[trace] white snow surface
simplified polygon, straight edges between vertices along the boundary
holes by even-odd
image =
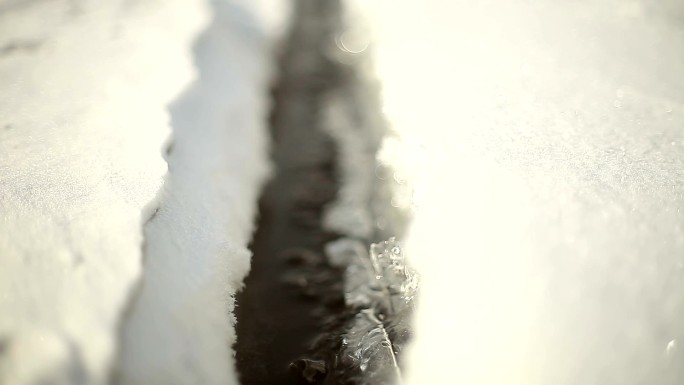
[[[142,223],[149,217],[167,169],[161,151],[170,131],[166,106],[193,76],[189,47],[207,15],[197,2],[180,0],[160,2],[0,1],[0,199],[0,340],[3,346],[0,361],[0,385],[43,384],[104,383],[115,351],[117,323],[141,270]]]
[[[414,342],[405,358],[408,384],[583,384],[622,385],[683,383],[684,295],[684,195],[684,4],[680,1],[524,1],[409,1],[388,2],[377,10],[376,70],[383,83],[384,109],[397,132],[420,149],[411,164],[417,206],[406,249],[422,276]]]
[[[116,376],[120,384],[161,385],[188,384],[237,384],[232,347],[235,341],[234,296],[249,268],[250,254],[246,247],[251,237],[260,188],[269,171],[267,121],[270,106],[268,96],[270,80],[275,61],[272,56],[273,40],[283,29],[284,2],[272,1],[267,14],[259,13],[259,7],[249,2],[217,2],[213,4],[214,17],[209,27],[201,35],[194,50],[200,78],[171,106],[173,133],[172,151],[168,157],[169,171],[160,209],[145,228],[145,270],[140,294],[123,326],[123,340]]]
[[[245,250],[251,229],[258,188],[267,172],[264,122],[267,108],[268,53],[266,40],[273,38],[283,11],[276,1],[242,2],[216,2],[213,10],[202,1],[0,1],[0,264],[0,385],[61,384],[102,384],[108,382],[122,331],[124,359],[120,359],[118,378],[137,383],[235,383],[230,346],[232,339],[231,298],[248,268],[249,256]],[[164,187],[167,165],[162,155],[174,125],[169,174]],[[195,52],[198,71],[194,70],[192,45],[202,29],[209,28]],[[178,99],[195,74],[199,79]]]

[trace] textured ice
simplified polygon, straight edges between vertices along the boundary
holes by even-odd
[[[342,341],[342,348],[340,354],[340,360],[342,364],[350,368],[358,368],[361,373],[356,382],[360,384],[395,384],[400,380],[401,376],[390,339],[383,323],[378,317],[376,312],[372,309],[363,309],[356,315]]]
[[[415,271],[409,267],[405,259],[404,252],[399,243],[395,238],[390,238],[389,240],[371,245],[370,252],[370,257],[375,275],[375,285],[380,286],[388,295],[390,301],[387,305],[387,314],[397,314],[403,312],[407,308],[411,306],[418,289],[418,277]]]
[[[347,238],[342,238],[326,245],[326,255],[332,265],[345,267],[344,282],[345,303],[354,316],[346,325],[341,337],[340,352],[333,352],[336,356],[332,370],[341,371],[339,378],[350,380],[360,384],[393,384],[401,380],[401,374],[398,364],[395,350],[403,346],[418,289],[418,276],[406,263],[405,256],[400,244],[393,238],[370,246],[370,252],[365,251],[361,242]]]
[[[371,37],[364,7],[345,0],[341,20],[328,55],[344,72],[348,71],[354,76],[345,76],[335,91],[327,94],[321,108],[324,128],[335,142],[340,180],[340,187],[336,200],[327,206],[324,212],[323,224],[326,229],[342,235],[341,239],[328,243],[325,251],[331,265],[344,268],[344,298],[347,309],[339,315],[344,322],[331,339],[339,338],[342,342],[322,348],[333,351],[322,352],[328,357],[328,381],[363,384],[395,384],[401,377],[395,350],[402,348],[407,339],[414,298],[417,290],[417,276],[406,266],[402,250],[395,238],[372,245],[369,253],[367,245],[370,240],[380,238],[389,231],[402,228],[401,214],[385,208],[396,202],[389,202],[390,195],[377,173],[376,164],[381,143],[388,130],[380,110],[378,86],[371,73],[372,63],[369,56]],[[344,319],[348,312],[353,319]],[[392,165],[382,165],[388,171]]]
[[[326,244],[326,255],[332,265],[345,267],[344,282],[344,290],[347,306],[354,308],[363,308],[376,307],[378,311],[387,315],[392,315],[400,313],[413,305],[413,301],[418,289],[418,277],[414,270],[407,265],[401,246],[394,238],[376,244],[372,244],[369,252],[365,250],[362,242],[348,238],[343,238]]]

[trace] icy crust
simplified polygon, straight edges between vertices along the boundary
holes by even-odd
[[[414,302],[418,289],[418,276],[406,263],[401,245],[393,238],[370,246],[370,253],[365,250],[360,242],[345,238],[327,244],[326,255],[331,265],[345,268],[344,281],[344,294],[346,306],[354,315],[347,323],[341,336],[338,368],[341,377],[355,378],[357,384],[393,384],[401,381],[401,372],[397,363],[396,354],[403,346],[409,332],[408,323],[414,308]]]
[[[352,368],[343,375],[348,376],[350,372],[356,371],[360,373],[357,384],[386,384],[391,385],[400,382],[401,375],[390,338],[384,324],[373,309],[363,309],[356,314],[346,333],[342,338],[342,348],[340,354],[340,361],[345,367]]]
[[[389,298],[389,302],[383,306],[387,314],[398,314],[408,309],[413,302],[416,293],[418,288],[418,277],[415,271],[406,264],[402,248],[395,238],[390,238],[389,240],[371,245],[370,256],[375,274],[375,288],[381,288],[386,293],[385,297]]]
[[[328,243],[325,250],[330,264],[337,267],[344,267],[344,292],[346,305],[352,308],[376,308],[381,313],[387,315],[399,314],[409,310],[412,306],[413,301],[418,288],[418,275],[406,263],[400,243],[393,237],[386,241],[372,244],[370,248],[370,253],[366,251],[361,242],[348,238],[344,238]]]
[[[0,384],[104,384],[115,349],[117,325],[141,270],[142,223],[150,217],[167,168],[161,152],[169,133],[167,105],[193,76],[189,48],[205,17],[203,8],[195,1],[134,2],[117,0],[104,2],[74,1],[7,1],[0,3],[0,199]]]
[[[327,244],[325,249],[330,267],[343,270],[343,287],[344,307],[329,325],[327,334],[314,344],[312,359],[298,360],[294,364],[310,382],[317,382],[325,374],[323,383],[390,384],[401,382],[401,373],[397,356],[409,339],[413,300],[418,288],[417,275],[406,265],[401,247],[395,238],[374,244],[368,249],[369,242],[392,235],[401,235],[408,215],[405,208],[399,208],[392,199],[394,185],[390,187],[391,181],[379,174],[391,172],[392,164],[378,164],[378,153],[388,132],[379,97],[379,85],[372,75],[373,65],[371,61],[372,39],[369,26],[364,20],[366,9],[353,1],[343,1],[333,23],[334,35],[324,47],[324,52],[344,81],[337,83],[334,89],[326,94],[321,109],[325,130],[334,141],[338,152],[337,165],[340,182],[337,198],[325,208],[322,225],[326,229],[343,237]]]

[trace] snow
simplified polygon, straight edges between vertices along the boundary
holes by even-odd
[[[248,269],[249,254],[244,250],[249,238],[259,186],[266,174],[265,116],[267,112],[268,52],[266,41],[276,37],[284,14],[278,1],[213,3],[219,13],[196,50],[199,79],[178,99],[195,74],[191,48],[201,29],[208,28],[212,10],[203,2],[179,0],[135,2],[113,0],[105,2],[69,1],[5,1],[0,3],[0,263],[0,384],[102,384],[108,381],[118,348],[147,366],[118,358],[119,377],[135,383],[143,377],[153,384],[174,372],[180,381],[227,379],[224,383],[235,382],[230,346],[233,335],[231,319],[232,295]],[[169,157],[168,184],[163,185],[167,167],[163,154],[168,141],[174,145]],[[136,344],[141,332],[143,341],[157,346]]]
[[[167,168],[160,152],[169,133],[166,105],[192,77],[188,47],[205,16],[201,7],[190,2],[176,1],[146,5],[113,1],[102,4],[61,2],[4,2],[0,8],[0,118],[0,264],[0,338],[3,348],[1,384],[33,384],[49,378],[52,383],[104,383],[115,348],[115,333],[120,315],[141,270],[141,225],[149,216]]]
[[[565,2],[508,0],[476,2],[391,2],[377,8],[376,70],[383,83],[384,109],[395,130],[427,153],[416,188],[420,193],[406,248],[422,277],[414,344],[407,359],[408,383],[529,384],[676,384],[682,382],[682,350],[676,348],[684,336],[683,220],[684,116],[684,9],[678,0],[654,3],[645,1]]]
[[[282,29],[282,21],[257,22],[252,19],[259,15],[250,4],[213,3],[214,18],[210,26],[201,35],[195,47],[196,63],[200,77],[171,107],[174,144],[168,157],[169,172],[160,209],[145,228],[145,268],[141,291],[124,324],[120,358],[117,376],[121,384],[237,384],[232,347],[235,341],[234,295],[249,270],[250,254],[246,247],[251,238],[260,189],[269,171],[267,118],[269,111],[268,89],[275,62],[271,56],[273,39]],[[277,1],[269,12],[284,13],[276,8]]]

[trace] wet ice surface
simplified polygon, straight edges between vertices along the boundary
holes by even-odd
[[[306,223],[336,240],[324,245],[328,260],[306,263],[293,269],[291,283],[299,285],[303,296],[317,302],[313,312],[320,329],[310,351],[294,361],[290,367],[308,382],[331,384],[337,383],[386,384],[394,383],[400,376],[396,354],[408,341],[410,312],[413,295],[406,294],[416,289],[414,277],[405,267],[399,246],[382,242],[369,253],[370,242],[401,234],[405,223],[404,210],[392,206],[390,180],[377,174],[390,171],[390,165],[378,165],[377,155],[387,130],[381,111],[379,86],[372,76],[367,30],[350,1],[297,1],[294,27],[286,51],[281,80],[284,85],[297,91],[299,97],[316,107],[310,114],[302,115],[307,109],[295,108],[294,97],[280,107],[289,119],[299,119],[298,126],[322,130],[323,136],[332,138],[336,157],[332,166],[339,186],[335,199],[323,206],[321,223],[312,215]],[[326,277],[336,279],[329,287],[319,287]],[[284,141],[287,135],[276,131],[276,138]],[[311,253],[311,260],[317,260],[317,253]],[[289,143],[295,148],[302,143]]]
[[[345,299],[348,306],[358,311],[350,328],[343,337],[342,361],[350,357],[364,375],[360,383],[372,384],[381,382],[394,383],[401,380],[401,372],[398,366],[395,349],[400,349],[405,341],[393,341],[393,334],[408,333],[407,322],[411,318],[418,289],[418,276],[406,263],[401,246],[393,237],[388,240],[372,244],[369,255],[363,255],[348,264],[345,276]],[[358,282],[359,277],[364,277],[366,282]]]
[[[684,333],[683,219],[684,141],[684,12],[681,2],[612,1],[608,2],[486,1],[477,3],[432,1],[392,6],[394,18],[384,17],[376,50],[389,119],[401,134],[419,143],[429,156],[423,168],[422,194],[406,246],[422,278],[415,343],[408,360],[409,383],[632,384],[678,384],[684,380],[681,344]]]
[[[342,1],[334,34],[334,47],[329,41],[328,58],[336,63],[339,72],[346,74],[345,80],[325,96],[321,111],[325,130],[337,144],[340,187],[336,199],[324,210],[323,227],[343,237],[327,244],[325,250],[330,265],[343,269],[343,292],[346,308],[337,315],[339,324],[327,338],[336,340],[330,345],[320,344],[313,349],[328,356],[326,383],[393,384],[401,381],[400,363],[397,355],[409,339],[413,302],[417,289],[417,275],[407,266],[399,243],[393,238],[369,245],[369,241],[402,234],[406,223],[406,207],[398,208],[392,197],[392,181],[379,177],[379,172],[391,172],[392,164],[379,164],[378,157],[383,141],[389,133],[381,109],[379,94],[380,87],[372,73],[370,30],[362,8],[352,2]]]
[[[411,309],[418,289],[418,274],[408,266],[399,242],[394,238],[370,245],[370,252],[364,250],[364,244],[359,241],[347,238],[341,238],[326,245],[326,255],[331,265],[345,268],[344,281],[344,289],[345,303],[351,308],[374,308],[384,316],[401,314]]]
[[[357,314],[342,338],[342,348],[339,359],[343,365],[347,365],[345,376],[358,369],[360,373],[357,384],[396,384],[401,377],[391,342],[384,325],[372,309],[363,309]]]
[[[408,266],[400,244],[395,238],[390,238],[389,240],[378,243],[372,244],[370,250],[370,257],[375,275],[375,285],[381,287],[390,301],[382,306],[387,314],[400,314],[411,306],[418,289],[418,275]]]
[[[408,326],[414,306],[414,300],[418,290],[418,278],[416,273],[407,265],[400,245],[394,238],[372,245],[369,252],[365,251],[361,242],[343,238],[328,244],[326,255],[332,264],[345,266],[344,283],[345,303],[354,315],[347,325],[341,336],[341,348],[338,354],[339,370],[347,371],[340,377],[355,378],[358,384],[392,384],[401,381],[401,372],[395,352],[404,347],[409,330]]]

